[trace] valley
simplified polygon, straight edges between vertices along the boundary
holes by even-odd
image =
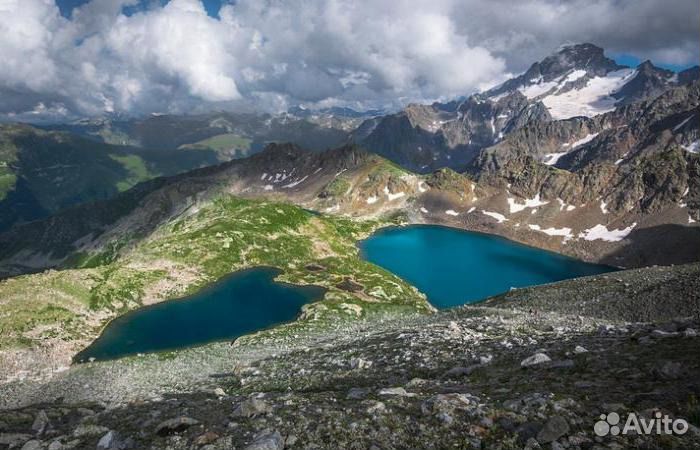
[[[678,448],[698,444],[698,357],[700,242],[700,81],[697,67],[674,73],[645,61],[636,67],[621,66],[592,44],[567,45],[498,86],[446,103],[412,104],[397,112],[332,107],[310,110],[298,106],[276,115],[226,112],[86,119],[64,124],[0,125],[0,445],[90,449],[112,438],[112,448],[297,448],[325,448],[340,441],[340,448],[393,448],[458,445],[465,447],[534,448],[559,442],[566,448],[592,448],[601,443],[588,425],[600,412],[663,409],[689,419],[694,427],[685,437],[620,436],[618,447]],[[187,307],[197,301],[210,316]]]

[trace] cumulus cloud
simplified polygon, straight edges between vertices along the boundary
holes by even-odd
[[[409,101],[428,101],[464,95],[502,80],[509,73],[518,73],[565,42],[594,42],[612,52],[625,53],[666,63],[689,64],[698,60],[697,24],[700,8],[696,0],[677,0],[672,7],[654,0],[525,0],[517,2],[496,0],[239,0],[223,6],[217,18],[208,16],[200,0],[171,0],[163,6],[156,2],[148,9],[126,16],[123,8],[139,4],[139,0],[93,0],[74,10],[69,18],[63,17],[52,0],[0,0],[0,53],[4,59],[0,77],[0,116],[8,120],[34,120],[92,116],[114,112],[142,115],[151,112],[183,113],[236,108],[275,110],[299,103],[324,106],[341,104],[359,107],[398,106]]]

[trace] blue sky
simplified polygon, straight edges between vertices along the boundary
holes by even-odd
[[[619,64],[634,67],[641,63],[645,59],[641,59],[632,55],[626,54],[613,54],[609,56],[613,59]],[[657,67],[661,67],[670,70],[678,72],[698,64],[697,62],[693,63],[685,64],[669,64],[661,63],[657,61],[652,61]]]

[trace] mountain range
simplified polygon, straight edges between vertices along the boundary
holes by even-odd
[[[279,348],[315,357],[299,345],[340,345],[338,335],[366,336],[382,348],[403,338],[407,324],[417,323],[414,331],[432,342],[447,333],[478,336],[464,327],[482,319],[490,322],[488,343],[499,343],[506,335],[524,342],[536,333],[552,333],[588,346],[612,343],[607,331],[584,339],[602,320],[591,305],[600,306],[603,299],[621,299],[605,322],[651,320],[658,309],[670,321],[674,308],[693,313],[700,246],[700,85],[698,67],[674,73],[645,62],[634,68],[620,66],[591,43],[563,47],[519,76],[489,90],[444,103],[410,105],[398,112],[295,108],[278,115],[221,112],[188,116],[157,115],[140,119],[106,118],[51,125],[6,124],[0,127],[0,377],[20,384],[7,401],[21,404],[43,389],[21,379],[27,373],[52,374],[99,335],[108,321],[143,306],[191,294],[237,270],[269,265],[283,269],[279,281],[320,286],[327,290],[321,300],[305,306],[296,322],[261,332],[242,344],[253,360]],[[622,271],[585,280],[516,291],[481,308],[442,313],[433,320],[414,318],[434,312],[425,295],[396,275],[362,259],[356,243],[383,226],[434,224],[499,235],[514,241],[622,269],[691,263],[685,266]],[[124,377],[141,396],[140,373],[149,373],[137,358],[71,371],[49,390],[82,398],[103,388],[99,380]],[[208,385],[191,357],[208,364],[236,348],[216,344],[201,353],[196,349],[175,358],[190,384]],[[400,360],[393,360],[398,379],[428,377],[440,392],[456,388],[449,377],[471,373],[465,366],[445,378],[420,364],[404,374]],[[547,315],[543,318],[532,312],[503,313],[490,307],[516,296]],[[624,335],[640,358],[651,358],[636,338],[651,340],[665,335],[629,325],[636,333]],[[173,368],[166,354],[148,362],[159,376]],[[486,345],[483,350],[511,359],[507,350]],[[501,366],[490,367],[485,353],[482,366],[501,377]],[[671,330],[677,337],[693,324],[684,322]],[[438,357],[441,375],[446,355],[455,355],[453,347]],[[326,392],[324,382],[314,379],[313,392]],[[329,377],[346,369],[332,362]],[[235,370],[243,390],[248,377]],[[370,367],[354,359],[351,370]],[[287,392],[288,385],[275,385],[276,392]],[[651,299],[658,295],[664,298],[657,306]],[[584,310],[586,318],[570,316]],[[681,280],[669,287],[664,280]]]
[[[689,84],[698,80],[700,70],[697,66],[677,73],[656,67],[647,60],[634,69],[619,65],[604,55],[604,50],[589,43],[563,47],[559,52],[533,64],[525,73],[489,90],[468,97],[462,101],[427,105],[410,105],[399,113],[367,120],[355,133],[355,140],[375,152],[411,170],[423,173],[446,167],[462,171],[477,158],[482,149],[496,144],[509,134],[529,124],[582,117],[591,117],[611,111],[618,107],[642,100],[651,100],[670,88]]]
[[[390,211],[406,213],[412,221],[449,224],[465,228],[491,232],[589,260],[627,266],[694,260],[697,255],[686,245],[696,241],[700,207],[698,154],[700,86],[697,67],[676,74],[644,62],[635,69],[619,66],[594,45],[585,44],[566,47],[530,67],[527,72],[492,89],[453,103],[409,106],[398,114],[359,113],[344,108],[312,112],[298,107],[278,117],[226,113],[187,117],[158,116],[135,122],[86,122],[59,127],[65,131],[45,131],[15,126],[33,139],[43,138],[55,162],[37,151],[40,146],[17,147],[18,189],[8,189],[5,204],[19,203],[39,217],[85,200],[101,200],[138,181],[255,152],[264,142],[293,141],[297,131],[306,137],[300,144],[271,145],[260,155],[145,184],[105,202],[67,209],[46,220],[20,225],[0,236],[2,265],[6,274],[43,269],[64,261],[72,253],[112,244],[92,242],[120,220],[157,192],[166,191],[170,206],[155,209],[167,215],[146,221],[151,227],[200,198],[222,190],[246,197],[285,199],[322,212],[375,217]],[[72,184],[83,197],[41,187],[41,179],[55,187],[54,180],[71,175],[96,186]],[[247,145],[240,154],[231,153],[211,142],[233,134]],[[322,116],[354,121],[358,128],[350,133],[319,120]],[[79,170],[63,169],[75,158],[97,177],[85,177]],[[58,165],[64,173],[55,178],[31,177],[38,170],[51,170]],[[57,144],[87,149],[89,142],[100,150],[72,155]],[[107,177],[98,171],[106,162],[123,171]],[[307,151],[352,142],[338,149],[317,153]],[[121,138],[129,147],[107,144]],[[376,172],[374,166],[391,167],[395,169]],[[177,158],[162,158],[168,152]]]

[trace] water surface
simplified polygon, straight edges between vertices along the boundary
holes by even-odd
[[[523,245],[501,237],[440,226],[424,225],[382,229],[360,244],[361,253],[365,259],[396,274],[415,286],[427,295],[430,302],[438,309],[469,303],[508,291],[511,287],[524,287],[613,271],[612,267],[582,262],[565,256]]]
[[[99,338],[75,357],[75,361],[86,361],[93,357],[98,360],[111,359],[126,355],[182,348],[219,340],[229,339],[295,319],[303,305],[322,297],[326,289],[315,286],[299,286],[275,282],[274,278],[280,274],[280,270],[264,267],[237,272],[191,296],[144,307],[119,317],[109,323]]]

